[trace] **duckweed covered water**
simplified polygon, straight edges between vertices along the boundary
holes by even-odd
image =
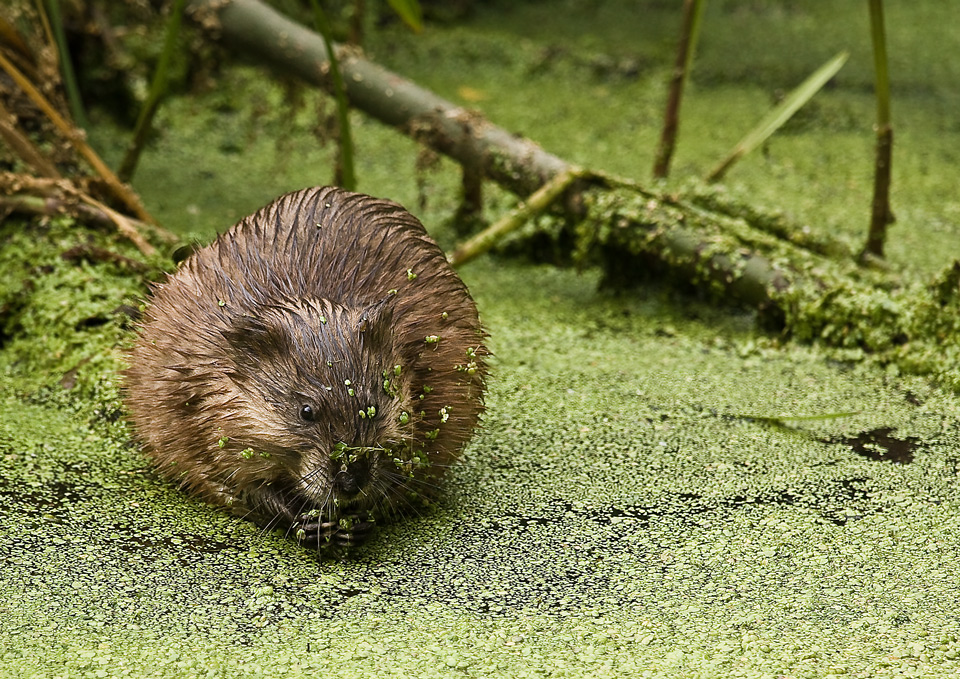
[[[958,670],[955,561],[960,533],[957,491],[960,403],[923,382],[852,365],[832,365],[811,349],[774,350],[740,318],[654,292],[634,301],[597,296],[592,278],[547,269],[482,264],[467,273],[492,334],[497,362],[485,428],[451,476],[441,506],[421,517],[383,528],[353,560],[325,562],[291,542],[190,500],[155,477],[109,415],[78,415],[50,400],[31,403],[5,394],[2,405],[4,549],[8,566],[1,573],[4,667],[30,675],[143,675],[274,676],[288,674],[468,676],[714,676],[738,669],[751,676],[916,671],[925,675]],[[861,434],[884,426],[897,441],[912,441],[914,458],[908,465],[861,454]],[[775,426],[750,417],[825,414],[854,410],[858,415]],[[105,373],[101,387],[109,393],[115,381]],[[511,289],[529,293],[506,304]]]
[[[0,616],[0,669],[9,676],[357,676],[480,677],[952,676],[960,672],[957,557],[960,552],[960,401],[928,382],[839,353],[781,343],[754,330],[753,316],[648,286],[617,297],[597,292],[598,276],[483,258],[462,272],[480,307],[496,356],[484,427],[447,480],[446,492],[434,510],[382,529],[348,561],[324,561],[290,541],[190,499],[156,477],[130,440],[119,401],[117,370],[129,323],[121,305],[135,306],[144,288],[108,263],[71,262],[58,256],[86,236],[54,227],[53,255],[35,254],[36,269],[4,268],[0,284],[3,350],[0,354]],[[200,154],[204,130],[219,129],[227,140],[232,129],[201,102],[180,100],[164,110],[168,129],[138,179],[152,209],[187,230],[221,229],[286,189],[324,181],[327,156],[294,130],[290,165],[281,165],[271,140],[259,136],[219,155]],[[369,124],[359,133],[369,148],[360,188],[417,206],[413,146]],[[391,56],[402,63],[452,53],[450,72],[436,68],[433,77],[463,84],[463,53],[488,73],[481,89],[510,115],[505,93],[489,90],[510,59],[482,49],[462,29],[450,29],[455,39],[394,37],[408,51]],[[955,198],[911,202],[904,218],[919,229],[918,269],[944,267],[955,232]],[[442,240],[452,237],[437,225],[453,208],[457,177],[428,173],[427,207],[419,212]],[[793,207],[819,202],[817,216],[843,201],[825,179],[783,197]],[[602,131],[622,124],[618,119],[580,127],[588,142],[575,161],[621,144]],[[755,183],[766,169],[779,188],[790,185],[791,163],[766,160],[743,168]],[[638,85],[588,81],[587,92],[606,87],[608,98]],[[951,163],[930,156],[931,175],[956,175]],[[924,195],[917,177],[900,183],[904,195]],[[810,149],[824,139],[797,134],[797,144]],[[8,246],[18,226],[8,220],[0,237]],[[519,46],[521,60],[544,43],[528,42]],[[494,190],[493,211],[510,202]],[[743,98],[711,89],[703,96]],[[900,264],[913,254],[894,248]],[[236,112],[238,126],[256,124]]]

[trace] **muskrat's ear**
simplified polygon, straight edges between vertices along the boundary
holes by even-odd
[[[356,325],[357,330],[362,341],[368,345],[385,347],[393,344],[393,330],[392,326],[393,310],[389,303],[393,296],[389,296],[370,305],[362,310]]]
[[[257,364],[266,356],[288,353],[291,349],[289,334],[281,327],[271,319],[248,316],[243,316],[236,319],[230,328],[220,332],[228,346],[228,353],[238,365],[247,359]]]

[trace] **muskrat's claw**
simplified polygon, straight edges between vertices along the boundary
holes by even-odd
[[[293,531],[299,542],[307,544],[332,545],[343,547],[360,546],[369,536],[371,531],[375,525],[375,521],[366,514],[341,518],[335,521],[319,521],[309,514],[302,514],[293,526]]]

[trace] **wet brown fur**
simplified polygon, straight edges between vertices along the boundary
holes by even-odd
[[[155,288],[125,375],[126,402],[135,430],[162,473],[205,501],[225,505],[265,526],[284,525],[301,540],[350,544],[363,539],[373,520],[404,512],[417,497],[428,496],[442,471],[455,459],[476,428],[483,406],[486,351],[476,309],[466,288],[417,219],[397,204],[333,188],[312,188],[288,194],[246,218],[188,259],[167,281]],[[306,419],[304,407],[309,405],[313,420]]]

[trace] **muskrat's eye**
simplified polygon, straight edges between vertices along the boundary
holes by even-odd
[[[315,421],[315,414],[314,410],[311,405],[307,404],[301,405],[300,413],[300,417],[303,421],[310,422]]]

